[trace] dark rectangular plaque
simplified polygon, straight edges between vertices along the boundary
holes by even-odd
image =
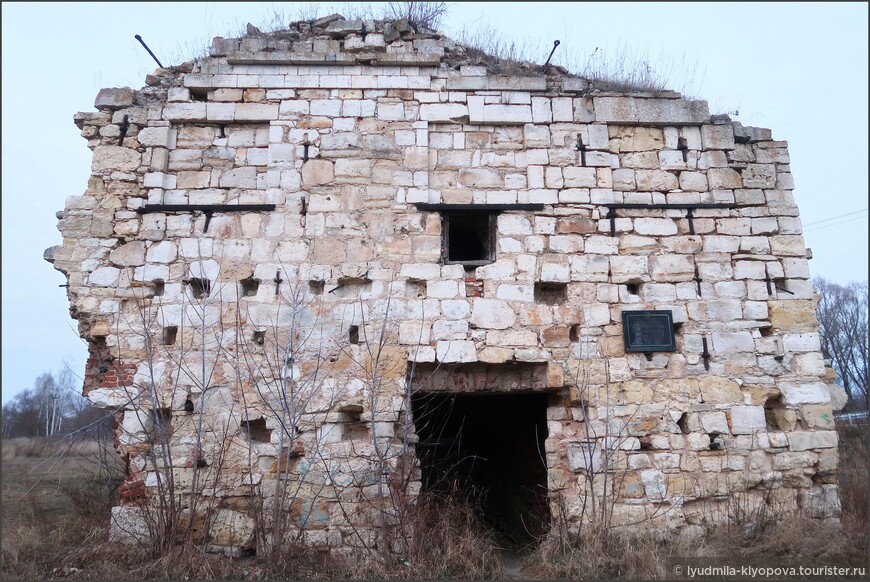
[[[639,352],[643,353],[676,351],[675,337],[673,325],[672,312],[668,310],[641,310],[637,311],[622,311],[624,344],[626,352]]]

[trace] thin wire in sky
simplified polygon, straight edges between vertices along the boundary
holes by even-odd
[[[808,232],[846,223],[857,220],[868,218],[864,215],[862,216],[856,216],[835,222],[815,226],[811,228],[804,229],[804,232]]]
[[[862,213],[866,213],[868,208],[858,210],[842,214],[824,219],[805,224],[804,226],[805,228],[817,225],[835,220],[849,216]]]

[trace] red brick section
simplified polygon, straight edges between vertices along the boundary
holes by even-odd
[[[474,275],[466,275],[465,279],[466,293],[466,297],[483,297],[483,289],[484,285],[483,281],[475,278]]]
[[[144,500],[146,493],[146,489],[144,480],[137,478],[132,478],[119,487],[120,500],[123,505],[137,504]]]
[[[136,364],[114,361],[104,341],[92,341],[88,343],[89,355],[86,366],[83,395],[87,395],[90,390],[97,388],[114,388],[132,385],[134,376],[137,368]]]

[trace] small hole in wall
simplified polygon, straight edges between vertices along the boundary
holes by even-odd
[[[626,292],[629,294],[634,295],[638,295],[640,288],[640,284],[636,283],[628,283],[624,286],[626,287]]]
[[[271,442],[271,430],[267,428],[265,419],[263,418],[240,422],[240,432],[247,437],[250,442],[254,442],[267,443]]]
[[[759,331],[762,337],[769,337],[773,335],[773,333],[772,326],[769,324],[765,324],[759,327]]]
[[[351,325],[349,329],[348,335],[350,344],[359,344],[359,326],[355,325]]]
[[[797,422],[797,417],[795,412],[787,408],[781,394],[774,397],[768,398],[764,404],[764,409],[766,424],[767,431],[793,431]]]
[[[163,345],[174,345],[176,342],[178,327],[176,326],[168,326],[163,328],[163,332],[162,341]]]
[[[210,294],[211,286],[211,282],[207,279],[191,278],[188,282],[192,294],[194,298],[199,299],[205,298]]]
[[[563,283],[536,283],[534,289],[534,298],[536,303],[541,303],[547,305],[559,305],[564,303],[567,299],[567,284]]]
[[[405,297],[409,299],[420,299],[426,297],[426,282],[419,280],[407,280],[405,287]]]
[[[255,331],[253,335],[253,340],[256,344],[261,346],[264,345],[265,337],[265,331]]]
[[[574,343],[579,342],[579,325],[572,325],[569,330],[569,340]]]
[[[689,434],[690,431],[688,425],[688,413],[683,413],[680,418],[677,422],[678,427],[679,427],[682,434]]]
[[[160,296],[164,295],[165,289],[165,284],[164,280],[160,279],[156,279],[151,282],[154,293],[154,296]]]
[[[192,88],[188,91],[190,91],[190,101],[207,101],[208,97],[208,91],[205,89],[196,89]]]
[[[317,295],[321,295],[324,293],[325,285],[325,281],[317,281],[311,280],[313,281],[309,281],[309,289],[312,294]]]
[[[243,297],[251,297],[257,294],[260,282],[252,277],[240,280],[240,284]]]
[[[710,439],[710,443],[708,449],[713,451],[718,450],[723,450],[723,445],[722,441],[717,439],[721,436],[720,433],[713,432],[708,434]]]
[[[649,435],[645,435],[640,437],[639,436],[640,450],[651,450],[652,448],[651,438]]]

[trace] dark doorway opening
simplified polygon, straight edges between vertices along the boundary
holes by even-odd
[[[412,412],[419,441],[416,448],[421,465],[423,491],[457,495],[478,509],[481,519],[513,544],[524,545],[534,542],[549,530],[550,515],[547,494],[547,473],[544,443],[547,436],[546,413],[548,398],[546,394],[481,394],[420,392],[412,398]]]

